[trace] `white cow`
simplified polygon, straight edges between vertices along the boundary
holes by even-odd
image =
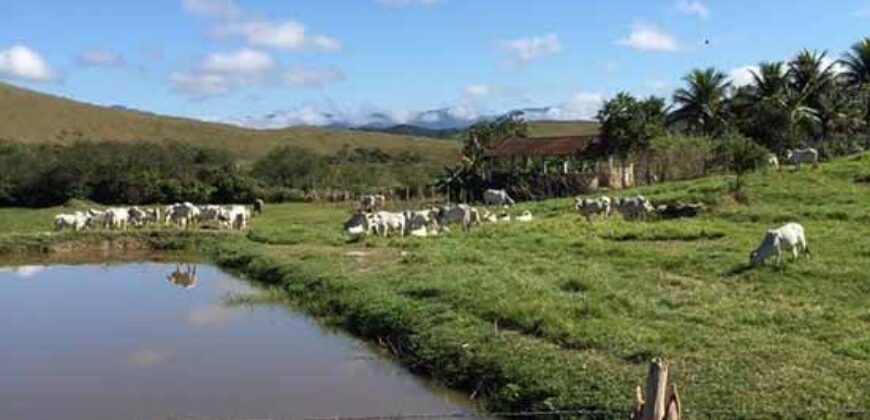
[[[118,229],[125,230],[128,225],[130,216],[129,215],[129,209],[120,207],[118,208],[111,208],[107,210],[105,214],[106,226],[111,229]]]
[[[481,218],[477,209],[465,204],[459,204],[455,206],[443,206],[438,209],[437,223],[443,229],[448,227],[449,225],[459,223],[464,231],[466,231],[473,225],[480,224]]]
[[[176,227],[185,228],[189,225],[196,222],[199,218],[200,212],[197,207],[190,203],[177,203],[167,207],[165,217],[167,222],[172,222]]]
[[[649,201],[641,195],[627,198],[618,198],[615,203],[617,211],[627,220],[644,219],[656,210]]]
[[[380,211],[374,214],[375,231],[381,236],[388,237],[391,232],[398,232],[399,236],[404,236],[406,227],[406,219],[404,214],[384,211]]]
[[[106,211],[103,211],[94,209],[90,209],[86,214],[85,228],[88,229],[107,228],[109,224],[108,221],[108,215]]]
[[[772,255],[776,256],[777,265],[781,262],[781,254],[783,250],[791,250],[794,260],[797,260],[800,252],[810,254],[806,241],[804,228],[799,223],[787,223],[779,228],[767,231],[760,245],[750,255],[750,266],[757,266],[763,263],[765,259]]]
[[[428,210],[405,211],[404,214],[406,221],[406,230],[409,232],[418,230],[422,228],[429,230],[436,231],[438,230],[437,221],[437,209],[426,209]]]
[[[147,214],[146,211],[136,206],[130,208],[128,212],[130,225],[135,226],[142,226],[147,223],[146,218]]]
[[[776,155],[774,154],[769,154],[767,157],[767,166],[770,168],[776,169],[780,169],[780,166],[779,161]]]
[[[245,229],[249,226],[250,218],[250,213],[246,206],[242,205],[227,205],[225,206],[216,206],[217,216],[216,220],[224,226],[233,230],[241,230]]]
[[[527,210],[523,212],[518,216],[515,219],[520,222],[530,222],[533,220],[533,216],[531,212]]]
[[[819,152],[813,148],[807,148],[805,149],[788,149],[786,152],[786,160],[793,165],[795,165],[797,169],[800,169],[803,163],[810,163],[815,169],[818,165]]]
[[[159,208],[151,208],[145,210],[145,215],[143,221],[146,225],[152,225],[159,224],[161,220],[161,213]]]
[[[591,215],[602,214],[605,219],[609,218],[612,208],[611,204],[612,202],[610,198],[606,196],[603,196],[596,199],[591,199],[575,198],[574,208],[582,214],[591,223]]]
[[[78,231],[84,228],[87,221],[87,215],[81,212],[77,212],[73,214],[59,214],[54,217],[54,226],[56,231],[60,231],[66,229],[73,229],[74,231]]]
[[[499,220],[497,215],[496,214],[489,211],[484,211],[483,215],[481,217],[481,221],[487,223],[493,224],[498,223]]]
[[[510,197],[504,189],[489,189],[485,191],[483,196],[484,200],[484,204],[488,206],[507,206],[514,205],[515,201]]]

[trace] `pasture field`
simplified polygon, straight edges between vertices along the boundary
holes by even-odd
[[[217,263],[268,284],[310,312],[359,335],[382,343],[409,367],[482,399],[490,410],[589,409],[604,418],[628,413],[635,387],[642,382],[650,357],[670,358],[673,380],[679,387],[685,414],[692,418],[843,417],[848,409],[870,410],[870,212],[870,185],[855,181],[870,174],[870,154],[861,154],[798,172],[787,170],[746,175],[741,205],[729,193],[730,178],[721,176],[634,189],[618,195],[642,193],[655,203],[704,200],[712,209],[697,219],[649,221],[595,220],[590,224],[572,210],[570,198],[520,204],[511,212],[532,211],[534,222],[481,226],[466,234],[458,231],[434,238],[370,238],[351,242],[340,229],[352,205],[269,204],[248,235],[232,234],[204,247]],[[813,258],[747,269],[748,257],[767,229],[793,220],[804,224]],[[55,210],[2,209],[0,215],[0,241],[49,229]]]

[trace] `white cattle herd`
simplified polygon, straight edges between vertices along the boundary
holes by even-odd
[[[113,207],[102,210],[96,209],[55,215],[54,226],[56,231],[69,230],[77,231],[102,229],[117,230],[125,230],[131,227],[153,227],[167,225],[183,229],[203,225],[232,230],[243,230],[249,227],[252,212],[244,205],[195,205],[189,202],[172,204],[161,209],[157,207],[143,208],[135,206],[131,207]],[[262,203],[258,201],[259,207],[262,210]]]

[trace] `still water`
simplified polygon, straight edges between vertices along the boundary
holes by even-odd
[[[461,397],[428,385],[354,338],[321,327],[304,316],[279,306],[228,305],[228,297],[251,293],[253,287],[209,265],[190,266],[160,263],[138,263],[118,265],[0,267],[0,419],[44,419],[287,418],[391,415],[401,413],[470,413],[471,409]]]

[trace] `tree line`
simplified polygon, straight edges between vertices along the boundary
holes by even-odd
[[[695,69],[683,78],[684,85],[673,93],[670,107],[660,97],[638,98],[624,92],[607,101],[596,116],[608,141],[596,153],[624,158],[658,152],[667,146],[685,145],[673,139],[662,139],[668,136],[697,137],[711,141],[710,147],[702,147],[713,160],[725,161],[726,167],[738,172],[757,166],[767,151],[782,155],[788,148],[813,147],[819,149],[823,156],[831,157],[853,152],[870,146],[870,36],[856,43],[837,60],[830,59],[825,51],[801,50],[787,62],[765,61],[750,71],[751,83],[738,86],[723,72],[714,68]],[[697,139],[685,139],[685,142],[697,143]]]
[[[430,180],[439,169],[426,156],[410,152],[391,154],[376,148],[343,148],[332,155],[321,155],[299,147],[289,146],[278,147],[259,160],[246,165],[240,164],[225,151],[174,142],[152,143],[80,142],[67,145],[10,142],[0,142],[0,206],[50,206],[63,204],[72,199],[83,199],[105,204],[136,204],[189,202],[246,203],[258,198],[274,201],[305,200],[318,191],[339,190],[350,196],[363,192],[402,188],[417,191],[429,184]]]

